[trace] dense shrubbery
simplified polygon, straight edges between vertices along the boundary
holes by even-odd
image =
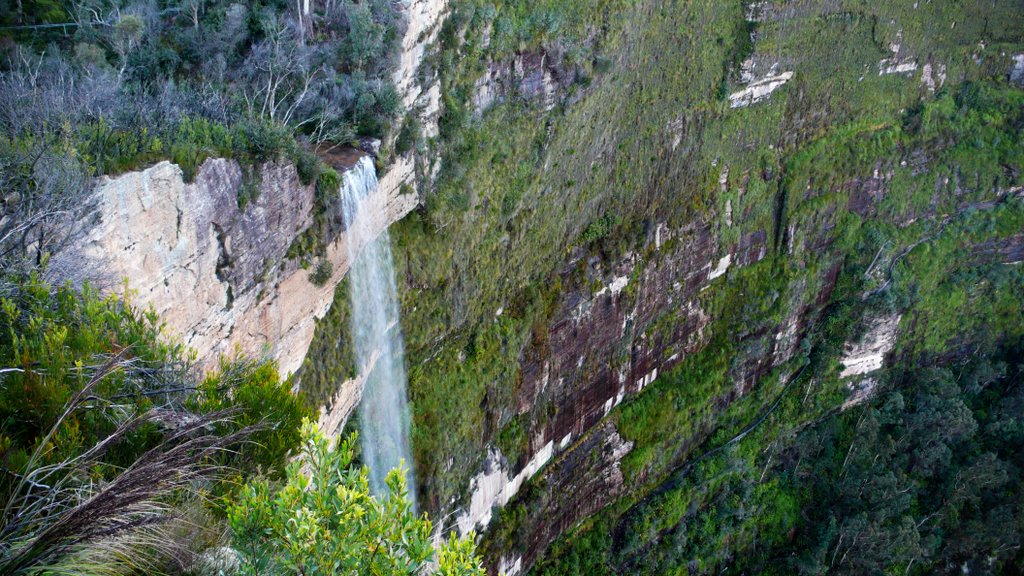
[[[314,4],[308,14],[297,12],[295,4],[281,0],[265,0],[249,3],[189,0],[159,4],[141,1],[102,0],[93,2],[47,3],[17,3],[4,13],[0,23],[27,26],[28,33],[7,29],[14,39],[41,49],[74,65],[83,77],[98,78],[135,98],[143,94],[171,97],[194,112],[204,108],[214,120],[230,123],[234,116],[261,118],[297,129],[315,140],[347,141],[355,134],[382,136],[398,112],[398,97],[386,76],[393,65],[403,26],[400,14],[385,0],[355,3],[345,0]],[[9,65],[35,58],[8,46]],[[68,27],[42,28],[53,21],[68,23]]]
[[[76,573],[117,573],[158,570],[190,562],[191,540],[204,541],[217,532],[180,523],[177,509],[200,506],[207,491],[226,492],[230,485],[222,484],[224,465],[247,475],[259,470],[280,470],[299,437],[276,431],[270,439],[264,430],[295,427],[305,411],[301,400],[283,388],[272,365],[239,365],[206,377],[200,396],[188,361],[179,347],[163,343],[156,317],[140,313],[113,297],[101,297],[90,288],[50,287],[33,274],[17,278],[8,274],[0,282],[0,478],[0,500],[5,506],[0,522],[0,568],[11,574],[66,570]]]
[[[1019,353],[1009,355],[1010,365],[985,359],[957,370],[920,369],[905,376],[907,381],[860,412],[837,416],[800,433],[785,458],[794,465],[784,472],[793,497],[817,504],[806,509],[807,520],[798,525],[793,543],[780,543],[773,555],[794,557],[792,568],[807,574],[897,572],[907,573],[1012,572],[1024,568],[1020,542],[1024,531],[1024,490],[1021,409],[1024,405]]]
[[[256,562],[278,566],[321,566],[320,560],[345,558],[357,571],[372,565],[391,574],[411,574],[434,557],[428,520],[414,516],[396,473],[390,499],[378,500],[369,494],[365,473],[350,468],[354,454],[349,441],[334,451],[308,421],[311,411],[270,363],[230,361],[198,381],[181,347],[165,343],[156,317],[138,312],[115,297],[101,297],[92,288],[49,287],[37,275],[6,276],[0,282],[0,569],[10,575],[47,573],[100,574],[178,573],[210,564],[208,551],[226,545],[227,510],[238,546],[245,545],[243,574]],[[445,574],[480,574],[471,542],[450,541],[437,556]],[[334,530],[338,540],[317,536],[315,558],[277,539],[292,529],[290,518],[301,518],[301,530]],[[306,507],[319,502],[323,517],[308,517]],[[302,446],[307,460],[288,463]],[[276,500],[262,499],[284,482]],[[364,526],[357,535],[339,528],[345,527]],[[314,483],[321,492],[296,490]],[[313,477],[304,476],[306,463],[312,466]],[[259,559],[246,554],[259,547]],[[327,505],[345,517],[327,513]]]
[[[53,289],[33,275],[15,282],[3,281],[0,299],[0,363],[3,367],[3,385],[0,389],[0,425],[2,429],[3,457],[8,469],[20,469],[64,410],[71,397],[84,386],[95,370],[109,358],[126,352],[134,370],[125,369],[112,372],[94,387],[93,394],[101,398],[121,397],[143,410],[169,402],[180,394],[161,394],[161,390],[179,388],[181,380],[187,380],[187,366],[181,359],[181,350],[160,342],[155,317],[138,314],[115,299],[102,297],[86,286],[81,292],[68,288]],[[99,408],[84,413],[55,435],[46,457],[56,461],[70,457],[111,432],[117,426],[105,409]],[[139,454],[151,440],[152,426],[134,431],[131,441],[108,453],[112,463],[124,464]],[[10,478],[5,477],[0,485],[8,494]]]
[[[247,485],[229,512],[235,547],[241,554],[241,575],[298,573],[311,575],[358,574],[408,575],[421,574],[429,562],[437,560],[439,576],[483,576],[484,572],[470,540],[460,541],[452,537],[436,552],[431,544],[432,526],[425,516],[417,518],[412,504],[407,500],[403,474],[396,470],[387,477],[390,495],[379,498],[370,497],[367,470],[353,467],[355,435],[334,447],[309,421],[302,425],[302,456],[288,466],[286,484],[276,491],[263,481]]]
[[[626,572],[669,573],[674,569],[688,569],[690,573],[716,573],[725,568],[738,573],[791,574],[961,573],[1016,573],[1021,567],[1020,541],[1024,532],[1020,440],[1021,379],[1019,350],[994,358],[981,358],[956,370],[916,368],[911,372],[893,375],[890,390],[866,406],[843,412],[828,412],[805,427],[793,423],[800,407],[796,399],[752,438],[700,462],[630,509],[615,527],[589,534],[563,553],[540,573],[572,574],[574,567],[608,563]]]

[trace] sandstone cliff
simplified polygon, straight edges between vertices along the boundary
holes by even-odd
[[[100,182],[88,208],[86,237],[76,242],[68,253],[54,256],[54,269],[67,270],[73,265],[82,271],[81,280],[90,280],[103,288],[123,293],[139,308],[155,310],[172,335],[197,352],[201,366],[212,369],[222,355],[238,352],[255,357],[270,357],[278,362],[283,375],[293,373],[301,364],[311,340],[316,320],[325,314],[333,299],[334,288],[348,270],[347,236],[342,232],[328,242],[326,260],[331,263],[332,276],[318,287],[309,279],[312,272],[286,256],[291,243],[313,223],[314,186],[301,184],[292,165],[268,164],[261,166],[257,198],[242,209],[237,199],[244,175],[237,162],[213,158],[202,164],[193,183],[184,183],[180,168],[168,162]],[[401,195],[397,186],[379,188],[374,197],[373,226],[381,230],[409,212],[418,203],[415,195]],[[351,170],[374,170],[368,157],[358,162]]]

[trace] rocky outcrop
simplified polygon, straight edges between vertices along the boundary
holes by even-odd
[[[513,506],[514,529],[502,524],[494,537],[503,539],[488,558],[491,567],[513,573],[527,570],[552,542],[598,510],[615,502],[623,490],[620,463],[632,447],[617,434],[614,419],[605,418],[616,405],[647,387],[664,373],[707,346],[713,313],[703,309],[701,294],[723,282],[735,281],[736,270],[766,258],[770,242],[764,230],[744,233],[731,245],[725,247],[712,215],[676,229],[655,225],[645,259],[629,253],[609,269],[602,270],[600,260],[587,261],[588,274],[602,277],[604,286],[589,292],[569,292],[549,327],[544,350],[525,353],[516,403],[520,415],[529,415],[531,435],[527,464],[506,472],[493,452],[488,459],[488,473],[477,476],[470,486],[472,499],[459,523],[462,528],[483,526],[492,518],[491,506]],[[793,213],[788,220],[788,232],[779,238],[795,267],[814,262],[813,273],[793,280],[783,297],[778,316],[760,325],[744,326],[728,335],[736,345],[728,375],[735,385],[711,400],[718,411],[753,390],[766,375],[801,354],[801,341],[830,302],[844,262],[844,256],[836,252],[836,218],[844,209],[867,218],[890,218],[893,224],[905,225],[902,215],[880,214],[878,208],[893,177],[892,168],[879,160],[861,177],[827,185],[834,199]],[[841,408],[846,409],[869,400],[903,333],[899,313],[867,316],[862,333],[845,344],[839,376],[850,393]],[[1024,235],[1014,234],[974,246],[969,263],[1012,265],[1024,260]],[[696,422],[693,437],[679,438],[671,458],[681,463],[706,431]],[[994,199],[962,205],[961,210],[989,209],[1016,196],[1018,188],[990,192]],[[924,161],[911,151],[900,165],[911,170],[923,169]],[[523,486],[520,476],[534,471],[538,460],[545,463],[516,498],[508,495]],[[729,189],[728,167],[721,167],[719,189]],[[805,198],[818,199],[823,192],[808,189]],[[947,220],[942,214],[930,214],[938,223]],[[721,218],[731,227],[728,207]],[[581,265],[582,253],[568,267]],[[645,482],[643,470],[633,477]]]
[[[555,65],[551,56],[544,52],[524,52],[517,54],[508,61],[491,63],[487,71],[476,81],[472,98],[476,112],[483,113],[492,106],[512,96],[517,96],[528,102],[535,102],[546,111],[553,109],[576,79],[575,71]]]
[[[168,162],[100,182],[91,199],[86,220],[91,223],[84,236],[68,252],[55,255],[53,270],[79,269],[78,280],[88,280],[109,291],[125,294],[137,307],[156,311],[170,334],[197,352],[200,365],[212,369],[222,355],[237,352],[256,357],[266,356],[277,361],[283,375],[299,369],[313,336],[316,319],[324,315],[332,302],[334,289],[349,268],[346,234],[340,233],[328,243],[326,260],[332,273],[318,287],[297,260],[287,258],[288,247],[313,223],[314,185],[303,185],[291,165],[267,164],[260,167],[257,197],[243,208],[237,199],[245,175],[236,161],[210,158],[198,169],[194,183],[185,183],[180,168]],[[413,209],[418,198],[381,188],[374,198],[373,225],[381,230]],[[352,170],[374,170],[371,160],[366,156]]]
[[[1019,87],[1024,87],[1024,54],[1017,54],[1012,57],[1013,64],[1009,74],[1009,78],[1010,82]]]
[[[393,75],[394,82],[402,97],[404,110],[413,110],[424,94],[429,93],[433,82],[425,82],[419,77],[420,68],[429,47],[436,39],[443,21],[442,17],[448,10],[448,0],[410,0],[401,4],[401,9],[405,14],[408,25],[402,39],[402,48],[398,66]]]
[[[879,63],[879,75],[902,74],[910,74],[916,71],[918,67],[918,61],[912,56],[904,53],[902,36],[903,32],[899,30],[894,41],[889,44],[890,57],[882,59]]]
[[[606,421],[582,439],[572,450],[543,470],[540,481],[553,488],[548,493],[553,497],[543,500],[539,509],[532,513],[542,521],[531,524],[524,548],[510,551],[498,560],[496,573],[515,576],[529,568],[538,555],[548,544],[570,529],[581,519],[592,515],[627,491],[620,463],[633,447],[632,443],[622,438],[611,423]]]
[[[795,74],[791,71],[778,72],[776,66],[772,66],[763,77],[753,77],[753,60],[748,60],[744,65],[743,75],[746,85],[743,89],[729,95],[730,108],[737,108],[745,107],[768,100],[772,93],[786,84]]]
[[[896,344],[901,317],[898,313],[872,319],[866,332],[860,340],[846,343],[841,361],[843,368],[839,377],[847,379],[847,385],[851,394],[843,404],[844,410],[862,403],[871,397],[878,380],[872,375],[883,367],[886,357]]]
[[[710,316],[701,306],[701,294],[735,269],[754,265],[768,255],[768,236],[764,231],[747,232],[733,246],[722,246],[714,225],[698,221],[673,230],[661,224],[654,235],[655,252],[644,261],[634,256],[606,273],[606,284],[591,294],[571,293],[564,297],[562,307],[548,330],[546,350],[525,355],[517,404],[522,414],[534,415],[538,406],[543,415],[533,421],[529,458],[518,471],[507,471],[499,454],[491,452],[484,471],[470,483],[471,500],[458,521],[461,532],[487,525],[494,506],[522,506],[527,517],[518,522],[514,543],[504,543],[500,555],[487,558],[493,568],[512,574],[527,570],[552,541],[626,492],[620,463],[633,447],[606,417],[614,407],[653,384],[659,377],[708,345]],[[807,304],[798,303],[783,321],[736,335],[746,353],[736,361],[732,375],[736,385],[721,400],[722,406],[747,393],[764,374],[794,357],[809,316],[817,313],[813,302],[827,298],[835,284],[835,270],[830,268]],[[539,489],[528,491],[523,501],[513,497],[523,484],[523,474]],[[683,450],[693,439],[680,439]],[[807,295],[800,289],[797,300]]]
[[[767,234],[761,231],[744,235],[733,247],[720,247],[713,224],[702,221],[673,230],[661,224],[653,236],[654,254],[645,262],[631,255],[610,270],[602,271],[599,262],[581,263],[582,253],[568,266],[587,265],[590,275],[606,278],[604,286],[593,292],[572,292],[565,296],[540,348],[525,353],[521,381],[515,403],[520,415],[533,416],[539,407],[555,407],[530,424],[533,433],[525,463],[513,471],[497,449],[492,449],[483,470],[469,483],[469,502],[456,521],[462,533],[488,525],[493,507],[507,505],[523,484],[543,468],[546,484],[569,491],[564,498],[544,501],[550,510],[528,526],[530,549],[517,551],[520,566],[528,566],[551,538],[614,499],[622,484],[617,462],[631,449],[604,419],[622,401],[644,389],[706,343],[705,329],[711,319],[701,308],[699,294],[732,266],[742,267],[755,263],[767,255]],[[597,485],[591,498],[579,499],[580,481]],[[593,474],[580,474],[583,464],[596,467]],[[659,328],[659,320],[670,317],[674,320]],[[515,566],[516,559],[509,555],[507,567]],[[555,487],[546,494],[559,493]]]
[[[769,56],[755,52],[740,64],[739,81],[743,88],[730,94],[728,99],[731,108],[742,108],[766,101],[770,98],[771,94],[783,86],[793,78],[794,71],[781,71],[782,64],[775,55]],[[792,15],[782,16],[776,12],[777,8],[769,2],[753,2],[746,7],[746,19],[749,24],[755,24],[761,21],[792,17]],[[759,36],[751,31],[750,38],[751,44],[756,44]]]
[[[392,78],[402,98],[403,109],[419,118],[423,127],[423,135],[429,139],[438,135],[438,121],[441,111],[441,85],[435,74],[428,76],[421,70],[424,59],[430,47],[436,40],[448,9],[448,0],[411,0],[400,5],[406,17],[408,25],[402,40],[402,48],[398,66]],[[412,177],[413,159],[409,156],[399,159],[396,168],[402,177],[393,177],[394,183],[416,185]],[[390,186],[384,175],[381,179],[381,186]]]
[[[945,64],[933,64],[929,62],[922,67],[922,83],[927,87],[930,92],[934,92],[945,84],[947,77],[947,69]]]

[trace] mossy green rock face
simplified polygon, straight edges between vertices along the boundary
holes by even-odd
[[[413,409],[414,447],[422,504],[439,518],[450,512],[463,528],[491,519],[484,543],[492,567],[525,570],[544,557],[538,569],[553,574],[722,569],[757,543],[785,537],[805,503],[794,493],[776,489],[779,451],[801,429],[839,410],[860,389],[859,403],[890,380],[875,368],[907,370],[926,364],[956,364],[973,355],[994,354],[1022,336],[1024,229],[1022,193],[1024,93],[1012,80],[1024,50],[1021,2],[759,2],[619,0],[461,2],[455,1],[425,68],[437,73],[443,109],[436,138],[414,137],[426,207],[392,227]],[[776,504],[755,509],[762,519],[732,523],[736,532],[681,530],[722,512],[721,477],[738,467],[757,471],[743,502]],[[319,325],[314,350],[332,347],[348,324],[334,313]],[[848,349],[867,333],[878,337],[862,371]],[[315,374],[331,374],[333,353],[319,357]],[[490,504],[505,505],[494,520]]]

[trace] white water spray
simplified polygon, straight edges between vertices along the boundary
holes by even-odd
[[[371,490],[376,494],[386,494],[385,478],[390,470],[405,465],[410,501],[415,505],[415,487],[409,437],[410,422],[403,354],[403,341],[400,324],[392,255],[382,195],[373,193],[377,186],[376,172],[371,157],[362,157],[354,168],[344,174],[341,189],[342,203],[351,267],[348,274],[350,287],[351,309],[350,320],[356,363],[364,372],[366,380],[360,405],[361,433],[364,460],[370,471]]]

